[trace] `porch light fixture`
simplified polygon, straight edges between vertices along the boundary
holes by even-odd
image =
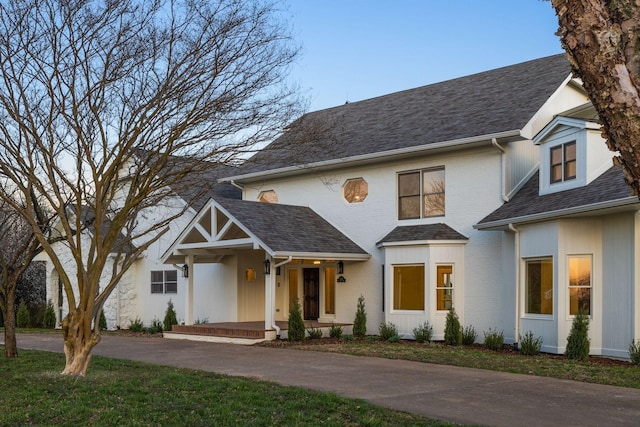
[[[344,265],[343,261],[339,261],[337,264],[338,274],[344,274]]]
[[[182,277],[187,278],[189,277],[189,269],[188,264],[184,264],[182,267]]]
[[[271,263],[269,259],[266,259],[264,262],[264,267],[265,267],[264,271],[266,275],[269,275],[270,273]]]

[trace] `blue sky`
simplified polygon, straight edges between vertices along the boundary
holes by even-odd
[[[293,66],[292,77],[310,100],[309,111],[326,108],[377,96],[563,52],[556,33],[557,19],[549,1],[536,0],[283,0],[287,8],[286,16],[293,28],[294,36],[302,48],[302,58]]]

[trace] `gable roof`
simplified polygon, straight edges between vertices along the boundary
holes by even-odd
[[[443,241],[456,240],[467,240],[469,239],[449,226],[443,223],[407,226],[399,226],[395,228],[376,244],[380,247],[390,243],[411,242],[415,244],[418,242]]]
[[[636,205],[640,202],[637,197],[633,195],[631,188],[624,182],[624,174],[621,168],[614,166],[586,186],[544,195],[539,195],[539,171],[515,194],[511,200],[484,218],[473,227],[480,229],[488,229],[504,227],[511,223],[515,224],[555,218],[562,216],[631,205]]]
[[[262,172],[294,167],[312,163],[343,161],[362,156],[435,145],[439,143],[511,133],[516,136],[549,98],[571,75],[570,65],[563,55],[556,55],[489,71],[408,90],[307,114],[290,126],[289,130],[242,165],[233,178],[240,179]]]

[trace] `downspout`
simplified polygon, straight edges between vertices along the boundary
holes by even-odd
[[[236,188],[237,188],[242,191],[244,191],[244,187],[241,185],[236,183],[235,180],[231,180],[230,183],[230,184]]]
[[[514,346],[517,348],[519,338],[520,324],[520,255],[520,233],[518,229],[510,222],[508,225],[509,230],[514,233],[515,243],[515,273],[516,277],[515,286],[516,284],[515,295],[516,304],[515,313],[515,323]]]
[[[491,142],[496,148],[500,150],[501,154],[501,196],[503,201],[508,202],[509,200],[506,194],[506,150],[498,143],[496,138],[492,138]]]
[[[288,256],[286,260],[279,263],[275,264],[273,268],[275,269],[292,261],[293,257],[292,256]],[[277,325],[274,316],[274,319],[272,323],[272,328],[276,331],[276,335],[279,340],[281,331]],[[272,312],[274,312],[274,307],[272,307]]]

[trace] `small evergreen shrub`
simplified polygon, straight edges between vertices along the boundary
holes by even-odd
[[[519,350],[521,354],[530,356],[537,355],[540,353],[543,340],[542,341],[542,337],[534,338],[533,332],[529,331],[524,335],[520,335],[520,348]]]
[[[629,353],[631,362],[636,365],[640,365],[640,342],[636,343],[634,339],[629,348]]]
[[[398,337],[399,339],[397,326],[391,322],[384,323],[384,322],[379,325],[379,333],[380,339],[384,341],[388,341],[394,337]]]
[[[585,313],[581,311],[574,317],[569,335],[567,339],[567,344],[565,352],[565,356],[570,359],[585,361],[589,357],[590,343],[590,339],[588,338],[589,318]]]
[[[132,323],[130,324],[129,329],[132,332],[143,332],[145,329],[144,325],[142,321],[139,317],[136,317]]]
[[[421,343],[429,342],[432,340],[433,332],[433,328],[431,324],[427,321],[412,330],[416,342]]]
[[[342,325],[332,324],[329,330],[329,335],[331,338],[335,338],[339,339],[342,337],[343,333],[343,329]]]
[[[178,323],[174,306],[171,299],[167,302],[167,308],[165,314],[163,323],[163,327],[165,331],[171,331],[173,325],[177,325]]]
[[[350,334],[346,334],[348,335],[344,335],[343,338],[344,341],[352,341],[354,340],[354,336]]]
[[[458,316],[457,315],[454,308],[451,308],[447,314],[446,319],[444,334],[444,338],[445,344],[450,345],[456,346],[461,345],[462,341],[462,331]]]
[[[323,333],[321,329],[319,328],[314,328],[312,327],[307,329],[307,333],[308,333],[310,339],[321,339],[323,335]]]
[[[491,350],[495,351],[499,351],[503,349],[504,343],[504,336],[503,331],[498,332],[497,330],[492,330],[490,327],[489,331],[484,331],[484,343],[485,347]]]
[[[466,346],[469,346],[474,344],[477,338],[477,332],[476,332],[474,327],[470,325],[469,325],[462,330],[462,344]]]
[[[364,296],[361,295],[358,299],[356,313],[353,326],[353,335],[358,338],[363,338],[366,334],[366,314],[365,307]]]
[[[103,310],[102,309],[100,314],[99,321],[99,329],[102,331],[107,330],[107,322],[106,317]]]
[[[43,327],[46,329],[54,329],[56,325],[56,319],[55,310],[53,304],[51,300],[49,300],[47,304],[47,305],[43,319]]]
[[[296,299],[293,306],[290,311],[289,315],[288,324],[288,341],[300,341],[304,340],[305,336],[305,327],[304,322],[302,318],[301,308],[298,299]]]
[[[30,322],[30,315],[27,307],[24,301],[25,300],[21,300],[18,309],[16,323],[17,327],[21,328],[25,328],[29,326]]]
[[[145,329],[145,332],[152,334],[161,333],[163,330],[163,324],[159,319],[155,318],[152,321],[151,325]]]

